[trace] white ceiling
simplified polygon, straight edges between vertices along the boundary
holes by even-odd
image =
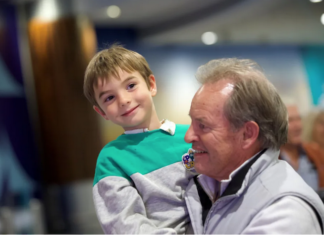
[[[138,32],[141,42],[145,43],[160,44],[202,44],[201,39],[202,32],[213,31],[217,34],[219,39],[218,44],[324,44],[324,25],[321,24],[320,18],[324,11],[324,1],[320,3],[312,3],[308,0],[71,0],[74,14],[86,14],[93,22],[97,26],[113,27],[124,28],[122,27],[133,28]],[[115,20],[106,16],[106,8],[111,5],[116,5],[120,7],[121,11],[121,16]],[[34,0],[12,0],[17,3]],[[56,0],[59,1],[68,1],[66,0]]]

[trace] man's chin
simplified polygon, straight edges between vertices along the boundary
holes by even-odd
[[[195,161],[194,167],[197,173],[202,174],[207,173],[205,172],[206,168],[207,167],[204,167],[198,163],[198,165]]]
[[[301,146],[302,144],[302,140],[300,139],[294,139],[290,141],[288,141],[288,145],[289,144],[296,146]]]

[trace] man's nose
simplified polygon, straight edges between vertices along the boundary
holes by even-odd
[[[197,141],[197,137],[193,129],[192,125],[191,124],[185,135],[185,142],[190,143],[194,143],[192,142]]]

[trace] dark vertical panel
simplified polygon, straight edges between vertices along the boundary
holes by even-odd
[[[43,143],[44,151],[42,158],[47,182],[61,184],[87,178],[92,178],[94,174],[96,159],[102,145],[98,127],[97,119],[90,105],[83,95],[83,77],[86,66],[96,50],[95,35],[91,25],[85,20],[77,20],[71,17],[58,20],[54,22],[43,22],[35,20],[30,21],[28,27],[32,60],[35,82],[40,119],[41,133]]]
[[[0,96],[0,123],[3,128],[5,128],[16,156],[25,171],[31,178],[37,182],[41,182],[40,175],[40,165],[35,143],[34,135],[31,127],[26,98],[24,94],[19,94],[8,96]],[[16,10],[14,6],[12,5],[0,2],[0,14],[1,18],[0,39],[0,55],[5,65],[12,77],[16,81],[23,87],[24,86],[23,81],[18,41],[18,36]]]
[[[0,13],[2,17],[3,23],[3,29],[2,27],[3,32],[0,36],[1,36],[0,45],[0,51],[2,58],[13,77],[21,84],[23,83],[23,80],[21,67],[19,53],[18,39],[17,30],[17,22],[16,11],[15,6],[10,4],[0,3]]]

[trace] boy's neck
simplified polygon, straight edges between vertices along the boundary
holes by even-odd
[[[124,129],[125,131],[129,131],[139,129],[146,129],[146,127],[149,131],[159,129],[161,126],[162,125],[159,119],[155,110],[153,110],[152,114],[149,120],[144,124],[147,124],[143,126],[138,128],[130,129]]]
[[[153,108],[151,116],[149,122],[148,120],[148,124],[147,127],[144,127],[149,129],[147,130],[155,130],[160,128],[161,126],[160,120],[159,119],[155,110],[155,109],[154,105]]]
[[[161,127],[161,123],[155,111],[154,110],[152,117],[151,115],[151,119],[149,123],[148,130],[155,130],[160,128]]]

